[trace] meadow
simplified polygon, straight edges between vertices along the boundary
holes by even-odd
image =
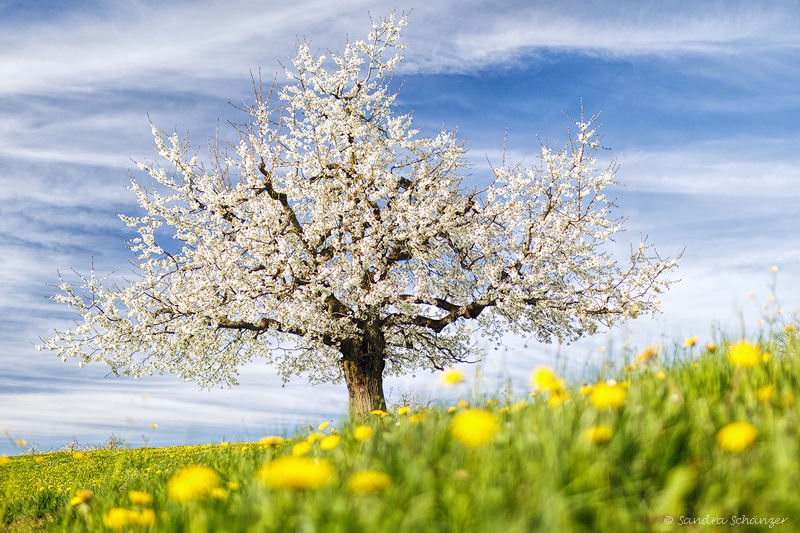
[[[0,458],[0,529],[11,531],[185,531],[197,532],[348,531],[520,532],[527,531],[794,531],[800,529],[800,422],[796,400],[800,392],[800,338],[796,325],[783,325],[757,338],[717,339],[714,344],[691,338],[672,348],[653,346],[632,353],[623,366],[604,366],[593,383],[568,383],[549,367],[533,369],[530,389],[488,397],[475,395],[449,407],[394,406],[358,423],[307,428],[289,439],[271,436],[254,443],[227,443],[187,447],[65,451]],[[455,370],[443,373],[442,380],[453,383],[466,378]]]

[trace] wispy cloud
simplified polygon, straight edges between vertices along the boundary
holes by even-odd
[[[264,66],[269,73],[278,67],[274,60],[290,56],[296,39],[310,35],[318,48],[341,49],[343,33],[359,39],[364,35],[367,8],[377,17],[395,9],[394,2],[351,2],[343,4],[309,0],[298,4],[265,4],[253,2],[153,4],[116,2],[98,5],[94,12],[66,12],[57,18],[4,28],[0,40],[0,94],[53,94],[74,91],[94,91],[109,87],[165,88],[188,92],[213,90],[219,80],[238,78],[249,70]],[[527,51],[556,48],[622,55],[674,53],[734,54],[746,49],[798,48],[800,41],[794,28],[799,16],[796,10],[783,4],[769,8],[754,3],[709,2],[698,4],[618,2],[611,6],[604,2],[512,3],[490,6],[482,2],[447,2],[415,6],[407,39],[414,45],[408,50],[406,68],[424,72],[465,71],[512,60]],[[202,80],[188,86],[186,80]]]

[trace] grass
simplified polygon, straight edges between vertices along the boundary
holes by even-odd
[[[713,350],[697,346],[630,365],[604,387],[564,387],[557,376],[539,375],[543,390],[531,397],[483,400],[472,407],[439,407],[372,415],[367,423],[373,435],[352,425],[310,430],[285,441],[185,447],[58,452],[4,458],[0,467],[0,529],[15,531],[333,531],[521,532],[526,531],[693,531],[715,522],[717,530],[797,530],[800,526],[800,419],[795,400],[800,392],[800,340],[795,327],[758,341],[754,367],[735,366],[726,343]],[[291,453],[299,442],[310,443],[309,463],[288,464],[289,473],[261,468]],[[210,468],[186,480],[186,465],[204,465]],[[720,431],[732,422],[747,422],[722,439]],[[300,489],[283,486],[309,482],[313,477],[319,487]],[[321,440],[335,430],[342,440],[329,449],[336,439]],[[314,469],[321,463],[332,467],[332,476]],[[362,471],[383,472],[360,477],[360,484],[351,477]],[[747,428],[757,430],[752,443]]]

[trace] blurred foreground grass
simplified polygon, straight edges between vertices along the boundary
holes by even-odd
[[[521,397],[481,399],[480,404],[422,409],[403,407],[390,413],[375,412],[363,425],[313,428],[290,439],[270,438],[257,442],[186,447],[60,452],[0,458],[0,530],[17,531],[398,531],[486,532],[547,531],[705,531],[800,530],[800,421],[795,401],[800,392],[800,342],[795,326],[767,338],[701,347],[691,338],[684,349],[667,355],[655,347],[644,350],[617,376],[600,375],[597,383],[571,386],[544,366],[532,372],[532,393]],[[461,376],[456,371],[445,373],[445,381],[456,382]]]

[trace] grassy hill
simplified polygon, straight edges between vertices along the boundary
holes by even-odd
[[[739,531],[800,529],[800,420],[796,399],[800,393],[800,336],[792,325],[771,338],[722,341],[719,346],[687,346],[669,354],[651,346],[615,376],[601,375],[594,384],[568,384],[547,367],[533,371],[531,389],[509,398],[469,399],[456,405],[423,409],[410,406],[374,414],[362,424],[312,428],[290,439],[268,438],[259,442],[183,447],[60,452],[0,458],[0,528],[12,531],[371,531],[513,532],[520,531]],[[446,376],[455,382],[461,377],[455,372]]]

